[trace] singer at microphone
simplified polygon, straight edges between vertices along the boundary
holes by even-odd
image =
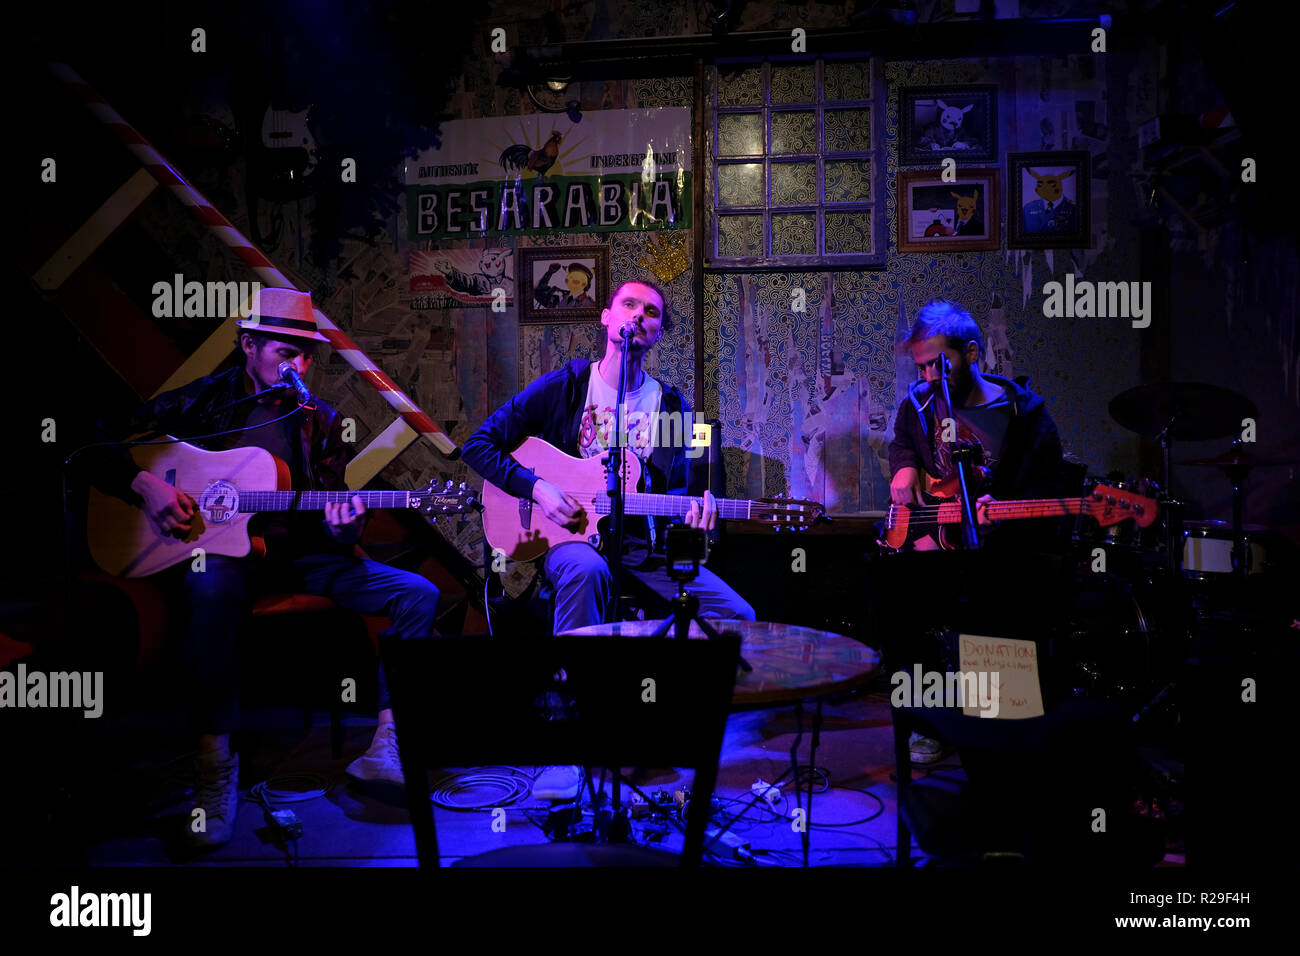
[[[307,406],[311,405],[313,399],[302,378],[290,362],[281,362],[277,369],[280,381],[288,384],[297,393],[300,405]]]

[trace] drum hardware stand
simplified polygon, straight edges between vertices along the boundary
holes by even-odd
[[[1170,681],[1147,703],[1132,717],[1131,722],[1136,725],[1149,714],[1155,711],[1164,700],[1177,690],[1177,681]]]
[[[1165,522],[1166,530],[1165,541],[1169,571],[1175,578],[1181,574],[1182,566],[1182,503],[1173,498],[1171,478],[1172,428],[1178,415],[1171,415],[1156,437],[1160,444],[1162,453],[1162,481],[1165,494]]]
[[[1232,524],[1233,528],[1232,573],[1239,579],[1250,573],[1251,555],[1245,539],[1244,522],[1244,485],[1251,466],[1246,463],[1235,463],[1222,466],[1222,470],[1232,485]],[[1241,442],[1239,438],[1232,442],[1234,451],[1240,450]]]

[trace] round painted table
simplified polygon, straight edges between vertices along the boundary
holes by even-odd
[[[868,681],[880,668],[880,656],[876,651],[844,636],[804,627],[761,621],[722,621],[710,619],[708,623],[718,631],[731,630],[738,632],[742,640],[740,654],[753,668],[752,672],[738,670],[731,709],[737,710],[791,703],[843,692]],[[663,630],[664,619],[592,625],[563,632],[570,635],[651,637]],[[698,624],[692,620],[689,635],[691,639],[708,639]]]

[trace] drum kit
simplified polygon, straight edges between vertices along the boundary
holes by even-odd
[[[1166,496],[1162,500],[1163,553],[1169,570],[1199,580],[1218,574],[1248,575],[1262,572],[1266,566],[1265,541],[1267,528],[1244,525],[1245,485],[1251,469],[1295,465],[1298,460],[1263,456],[1249,449],[1238,437],[1227,451],[1217,456],[1181,461],[1181,465],[1218,468],[1232,485],[1232,522],[1213,520],[1183,521],[1183,504]],[[1159,442],[1162,449],[1162,485],[1167,493],[1171,486],[1173,440],[1214,440],[1241,433],[1245,421],[1258,415],[1254,403],[1233,390],[1199,383],[1166,383],[1135,387],[1116,396],[1109,404],[1110,416],[1123,427]],[[1158,542],[1143,540],[1137,546],[1150,548]]]
[[[1158,482],[1147,477],[1132,481],[1109,475],[1104,483],[1156,499],[1160,505],[1159,521],[1142,530],[1131,520],[1103,529],[1087,518],[1079,519],[1074,532],[1080,567],[1086,567],[1099,546],[1106,552],[1108,572],[1083,583],[1064,652],[1073,662],[1073,693],[1122,700],[1135,706],[1147,702],[1134,718],[1150,714],[1150,692],[1164,684],[1161,700],[1168,698],[1171,679],[1199,621],[1245,621],[1246,587],[1271,570],[1291,546],[1283,536],[1264,526],[1244,523],[1247,478],[1254,469],[1296,465],[1298,460],[1255,453],[1238,437],[1223,454],[1175,462],[1181,466],[1219,469],[1232,488],[1231,520],[1185,517],[1186,505],[1170,494],[1174,442],[1225,439],[1242,433],[1243,421],[1258,415],[1254,402],[1229,389],[1198,383],[1164,383],[1133,388],[1118,395],[1109,404],[1110,415],[1119,425],[1161,444],[1162,473]],[[1104,600],[1097,599],[1097,590],[1107,592]],[[1098,614],[1097,605],[1110,609]]]

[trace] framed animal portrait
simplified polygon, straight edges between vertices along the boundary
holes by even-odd
[[[899,95],[899,119],[900,129],[898,162],[900,166],[917,165],[939,166],[946,157],[956,160],[959,170],[963,165],[998,161],[997,124],[997,86],[989,84],[958,87],[919,87],[901,88]]]
[[[522,283],[522,297],[518,320],[524,324],[574,322],[598,322],[609,296],[610,252],[608,245],[535,247],[518,249],[519,265],[518,273]]]
[[[1007,154],[1008,191],[1008,248],[1090,248],[1092,243],[1090,224],[1090,154],[1086,151],[1050,151]]]
[[[897,248],[899,252],[974,251],[997,251],[1001,244],[999,170],[994,168],[959,168],[955,181],[946,183],[935,170],[901,171],[897,174],[898,204]]]

